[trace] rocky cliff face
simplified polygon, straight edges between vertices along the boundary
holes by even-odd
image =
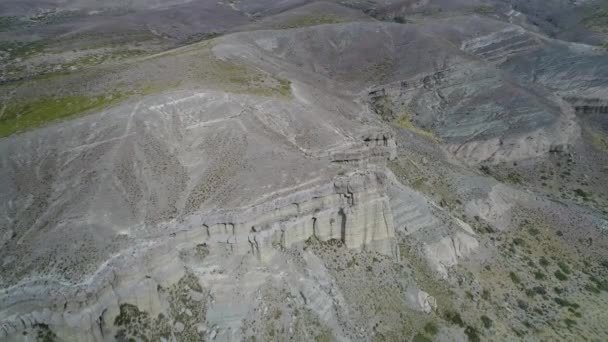
[[[5,289],[1,294],[2,309],[0,331],[4,340],[23,340],[22,331],[41,330],[45,326],[53,326],[53,331],[61,340],[76,341],[91,341],[112,340],[121,334],[129,335],[129,329],[125,330],[123,324],[129,325],[134,320],[150,324],[149,330],[140,326],[138,334],[149,336],[162,336],[159,326],[171,321],[170,333],[181,334],[198,329],[191,324],[202,324],[204,317],[194,317],[205,311],[209,295],[201,286],[197,277],[186,270],[201,267],[204,258],[223,257],[233,261],[244,258],[257,259],[262,266],[274,258],[278,250],[304,244],[309,238],[321,241],[338,240],[350,248],[365,249],[394,257],[398,254],[394,240],[395,233],[387,192],[386,178],[382,173],[369,171],[336,177],[333,182],[293,194],[286,198],[256,206],[235,215],[220,214],[207,217],[190,217],[186,219],[193,228],[175,232],[169,238],[152,239],[112,257],[83,283],[71,286],[55,282],[38,281]],[[192,313],[187,320],[178,318],[186,310]],[[182,292],[188,296],[188,301],[181,297]],[[159,322],[152,323],[154,316]]]

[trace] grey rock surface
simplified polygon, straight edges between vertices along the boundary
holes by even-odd
[[[26,1],[1,3],[0,40],[3,44],[0,96],[0,289],[0,341],[201,341],[256,341],[545,340],[606,340],[608,187],[608,56],[600,44],[607,34],[601,28],[602,1],[541,1],[468,0],[311,2],[306,0],[272,1]],[[69,98],[68,107],[86,98],[105,99],[111,104],[27,127],[38,100]],[[124,49],[130,53],[89,65],[89,56],[113,55]],[[12,121],[26,127],[3,133]],[[11,109],[23,102],[26,107],[13,116]]]

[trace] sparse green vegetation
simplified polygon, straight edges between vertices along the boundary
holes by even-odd
[[[410,20],[402,16],[397,16],[393,18],[393,21],[400,24],[405,24],[410,23]]]
[[[4,32],[13,30],[13,29],[21,27],[26,25],[26,22],[18,17],[14,16],[0,16],[0,32]]]
[[[520,174],[516,172],[511,172],[506,176],[505,181],[512,184],[520,184],[524,181],[523,180]]]
[[[420,334],[417,334],[413,337],[412,342],[432,342],[432,340],[422,334],[418,333]]]
[[[571,272],[568,266],[568,265],[561,261],[558,261],[557,265],[561,270],[563,273],[568,275],[572,273]]]
[[[424,327],[424,331],[428,334],[432,336],[435,336],[438,332],[438,328],[436,324],[432,322],[428,322]]]
[[[582,22],[589,30],[599,32],[608,32],[608,10],[599,10],[590,16],[584,19]]]
[[[64,68],[71,68],[73,67],[79,69],[86,67],[97,65],[109,62],[114,61],[136,57],[145,55],[147,52],[143,50],[132,49],[130,50],[117,50],[106,53],[95,55],[90,54],[85,56],[80,57],[77,59],[64,65]]]
[[[509,275],[510,278],[514,284],[520,284],[521,282],[521,280],[517,274],[513,272],[510,272]]]
[[[477,329],[471,326],[467,326],[464,331],[470,342],[476,342],[480,341],[480,338],[478,334]]]
[[[53,98],[42,98],[34,100],[11,103],[7,104],[1,113],[0,120],[0,137],[4,137],[15,133],[22,132],[41,126],[53,121],[70,117],[92,110],[97,110],[119,102],[128,97],[128,94],[120,93],[116,93],[103,96],[90,97],[82,96],[72,96]]]
[[[544,267],[550,266],[549,265],[550,263],[549,262],[546,258],[545,256],[541,256],[539,260],[539,264]]]
[[[172,333],[172,327],[175,322],[183,324],[184,330],[178,333],[178,339],[187,341],[196,340],[200,337],[196,329],[196,324],[206,317],[206,300],[196,301],[192,300],[191,291],[202,293],[204,290],[194,275],[188,273],[168,289],[163,288],[159,286],[158,290],[160,294],[167,295],[169,310],[168,316],[162,313],[153,319],[148,312],[139,309],[136,305],[126,303],[120,304],[120,314],[114,319],[114,325],[118,329],[115,339],[128,341],[132,340],[155,341],[160,340],[160,338],[169,339]]]
[[[37,330],[36,341],[39,342],[54,342],[58,340],[56,334],[51,330],[47,324],[39,323],[32,326]]]
[[[585,289],[590,292],[595,294],[599,294],[601,291],[596,286],[594,283],[588,283],[585,285]]]
[[[455,311],[446,311],[444,314],[444,318],[449,322],[455,325],[459,326],[464,327],[464,322],[461,317],[459,313]]]
[[[574,194],[579,197],[583,199],[585,201],[589,201],[591,198],[592,194],[585,191],[579,188],[576,188],[578,189],[573,190]]]
[[[203,244],[197,244],[197,246],[195,248],[196,255],[202,260],[203,259],[209,255],[209,249],[206,243],[201,243]]]
[[[473,9],[474,12],[478,14],[491,14],[496,12],[496,10],[494,7],[490,6],[478,6]]]
[[[564,319],[564,323],[565,323],[568,329],[572,329],[571,328],[578,323],[575,322],[577,321],[568,318]]]
[[[419,127],[415,126],[413,122],[409,113],[403,113],[395,120],[395,124],[400,127],[411,131],[430,141],[434,143],[439,143],[442,141],[437,137],[435,136],[433,132],[425,130]]]
[[[578,309],[580,306],[579,304],[568,301],[568,300],[557,297],[555,297],[554,300],[557,304],[563,307],[570,307],[574,309]]]
[[[590,279],[593,283],[594,283],[598,290],[605,291],[603,292],[608,292],[608,280],[601,280],[594,276],[590,277]]]
[[[309,15],[293,18],[288,19],[290,20],[273,25],[272,28],[277,29],[289,29],[296,28],[313,26],[325,24],[333,24],[340,23],[348,21],[348,19],[332,15],[326,14],[311,14]]]
[[[556,276],[554,277],[560,280],[563,281],[564,281],[568,280],[568,276],[563,273],[559,270],[558,270],[554,272],[556,273],[552,273]]]
[[[491,319],[487,316],[486,315],[482,315],[481,318],[480,318],[484,327],[484,328],[489,329],[492,327],[493,323],[492,319]]]
[[[5,41],[0,43],[0,50],[3,51],[8,52],[9,59],[13,60],[18,59],[26,59],[34,56],[41,53],[46,49],[48,42],[43,41],[21,42],[15,41],[11,42]]]
[[[482,298],[485,300],[489,301],[491,298],[491,293],[489,289],[484,288],[482,292]]]
[[[385,120],[388,121],[392,119],[394,115],[392,108],[392,103],[390,99],[387,95],[375,96],[371,101],[372,109]]]

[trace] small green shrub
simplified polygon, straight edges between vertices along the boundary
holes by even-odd
[[[484,328],[489,329],[492,327],[493,323],[493,321],[487,316],[483,315],[482,317],[481,315],[481,320],[484,327]]]
[[[563,320],[565,321],[564,322],[568,328],[569,329],[571,329],[573,326],[577,324],[578,323],[574,320],[567,318]]]
[[[516,184],[520,184],[524,181],[523,180],[520,174],[516,172],[512,172],[508,174],[505,180],[509,183]]]
[[[520,284],[521,282],[521,280],[517,274],[513,272],[510,272],[509,275],[510,278],[514,284]]]
[[[402,16],[398,16],[393,18],[393,21],[400,24],[405,24],[410,22],[409,20]]]
[[[543,295],[547,294],[546,293],[546,289],[543,287],[541,286],[537,286],[532,289],[534,290],[536,294]]]
[[[558,280],[563,281],[567,280],[568,279],[567,275],[565,275],[562,271],[558,270],[557,269],[554,273],[555,276]]]
[[[527,311],[528,307],[528,305],[526,301],[519,299],[518,298],[517,303],[518,307],[523,310],[526,311]]]
[[[564,274],[570,274],[571,272],[568,266],[568,265],[561,261],[559,261],[558,264],[558,266]]]
[[[478,14],[491,14],[496,12],[496,10],[494,7],[490,6],[476,6],[473,11]]]
[[[413,337],[412,342],[432,342],[432,340],[422,334],[418,333]]]
[[[491,173],[491,169],[488,166],[484,165],[480,167],[480,171],[485,174],[488,175],[492,174]]]
[[[485,289],[485,287],[482,292],[482,298],[485,300],[489,301],[491,298],[491,291],[489,289]]]
[[[595,286],[596,285],[592,283],[588,283],[585,285],[585,289],[588,291],[592,293],[599,294],[601,291]]]
[[[480,338],[477,331],[474,327],[470,326],[467,326],[464,331],[468,338],[470,342],[476,342],[480,341]]]
[[[544,273],[540,271],[537,271],[534,273],[535,279],[539,280],[543,280],[546,279],[546,275]]]
[[[56,334],[51,330],[47,324],[39,323],[34,325],[34,328],[38,329],[37,330],[37,336],[36,341],[39,342],[54,342],[58,340]]]
[[[438,332],[438,327],[432,322],[428,322],[424,327],[424,331],[428,334],[432,336],[436,335]]]
[[[462,327],[464,326],[464,322],[461,317],[459,313],[455,311],[446,311],[444,316],[447,321],[451,323]]]
[[[539,264],[544,267],[546,267],[550,264],[548,260],[544,257],[546,256],[541,256],[541,258],[539,260]]]
[[[513,238],[513,243],[517,246],[525,246],[525,241],[523,239],[519,238],[515,238],[514,240]]]
[[[592,196],[592,194],[585,191],[579,188],[573,191],[576,196],[580,197],[585,201],[589,201]]]
[[[555,297],[554,300],[556,303],[562,307],[568,307],[573,309],[577,309],[581,306],[579,304],[572,302],[568,301],[568,300],[557,297]]]

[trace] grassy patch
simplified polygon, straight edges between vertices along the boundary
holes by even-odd
[[[468,338],[470,342],[476,342],[481,341],[480,336],[479,338],[478,332],[475,328],[471,326],[467,326],[464,331]]]
[[[43,342],[51,342],[58,341],[56,334],[51,330],[47,324],[39,323],[34,325],[34,327],[37,331],[36,336],[36,341]]]
[[[561,281],[564,281],[568,279],[567,275],[566,275],[560,270],[556,270],[554,274],[557,279]]]
[[[15,16],[0,16],[0,32],[4,32],[14,30],[14,29],[22,27],[26,25],[26,22]]]
[[[313,14],[309,15],[303,16],[287,20],[283,22],[273,25],[273,28],[278,29],[289,29],[296,28],[313,26],[325,24],[333,24],[340,23],[348,21],[348,19],[342,18],[336,16],[324,14]]]
[[[545,256],[541,256],[539,260],[539,264],[544,267],[550,266],[548,265],[550,264],[548,260]]]
[[[7,52],[9,56],[9,59],[26,59],[34,56],[43,52],[47,48],[47,43],[43,41],[25,42],[19,42],[15,41],[11,42],[5,41],[0,43],[0,50]]]
[[[392,19],[395,23],[404,24],[413,23],[410,20],[402,16],[397,16]]]
[[[494,7],[490,6],[478,6],[473,9],[473,12],[479,14],[492,14],[496,12],[496,10]]]
[[[521,184],[523,180],[520,174],[516,172],[511,172],[506,176],[505,181],[512,184]]]
[[[482,315],[481,318],[480,318],[484,327],[484,328],[489,329],[492,327],[493,323],[492,319],[491,319],[487,316],[486,315]]]
[[[517,274],[513,272],[510,272],[509,275],[510,278],[514,284],[520,284],[521,282],[521,280]]]
[[[117,93],[106,96],[89,97],[83,96],[70,96],[54,98],[42,98],[34,100],[10,103],[2,109],[0,119],[0,137],[5,137],[15,133],[22,132],[38,127],[42,126],[50,122],[74,116],[88,111],[100,109],[119,102],[125,99],[129,95],[122,93]]]
[[[425,130],[414,125],[411,119],[411,115],[408,113],[404,113],[395,120],[395,124],[400,127],[411,131],[430,141],[434,143],[439,143],[442,141],[437,137],[430,131]]]
[[[184,59],[190,70],[187,75],[181,78],[200,84],[213,85],[225,91],[272,97],[291,97],[291,81],[277,78],[260,70],[229,59],[219,59],[212,53],[212,47],[217,43],[217,39],[211,39],[182,48],[146,57],[141,62],[151,59],[156,63],[168,59],[177,58]]]
[[[69,63],[64,66],[69,68],[72,67],[80,68],[97,65],[109,62],[135,57],[146,55],[147,51],[134,49],[132,50],[119,50],[97,55],[93,54],[88,55],[80,57]]]
[[[422,334],[418,333],[420,334],[417,334],[413,337],[412,342],[431,342],[432,340]]]
[[[584,201],[588,201],[591,199],[592,195],[591,193],[586,192],[583,190],[579,188],[573,190],[574,194],[579,197]]]
[[[438,328],[436,324],[432,322],[428,322],[424,327],[424,331],[428,334],[432,336],[435,336],[438,332]]]
[[[608,32],[608,10],[601,10],[596,12],[592,15],[584,19],[582,22],[589,30],[597,32],[604,32],[602,33]]]
[[[447,311],[444,313],[444,317],[446,320],[454,325],[458,325],[459,326],[464,327],[464,322],[461,317],[461,316],[458,312],[454,311]]]
[[[375,97],[371,100],[371,104],[375,112],[380,115],[383,119],[388,121],[394,117],[392,107],[392,103],[389,97],[385,95]]]
[[[608,151],[608,136],[605,134],[598,132],[593,131],[592,133],[591,131],[591,138],[593,145],[600,149],[604,151]],[[605,46],[608,50],[608,43],[605,43]]]
[[[570,274],[571,272],[569,267],[568,266],[568,265],[561,261],[557,262],[558,266],[564,274]]]

